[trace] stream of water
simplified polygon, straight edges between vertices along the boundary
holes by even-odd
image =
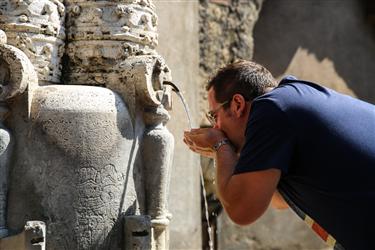
[[[204,201],[205,214],[205,218],[207,223],[207,228],[209,239],[209,249],[212,250],[214,249],[213,241],[212,236],[212,230],[210,225],[209,218],[208,205],[206,195],[206,191],[204,182],[204,178],[203,174],[202,167],[199,167],[200,171],[200,178],[202,189],[202,194]],[[188,119],[190,129],[192,129],[193,128],[192,121],[188,105],[181,92],[179,91],[175,91],[175,92],[179,97],[184,107],[184,109]]]

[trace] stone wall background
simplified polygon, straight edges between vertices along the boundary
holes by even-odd
[[[259,11],[264,0],[199,0],[199,57],[200,95],[200,118],[201,116],[200,125],[207,125],[204,114],[207,109],[206,93],[205,86],[207,79],[215,73],[218,68],[238,59],[251,59],[253,56],[253,39],[252,35],[254,26],[258,18]]]

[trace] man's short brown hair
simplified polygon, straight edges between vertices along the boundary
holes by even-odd
[[[271,73],[266,68],[261,65],[251,61],[239,60],[224,67],[218,70],[217,74],[207,83],[206,89],[208,90],[213,87],[215,94],[215,98],[217,102],[222,103],[231,99],[236,94],[241,94],[247,101],[251,101],[255,98],[266,93],[266,89],[276,87],[277,83]]]

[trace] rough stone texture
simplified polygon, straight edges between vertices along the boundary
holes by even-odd
[[[9,232],[7,218],[9,179],[9,171],[13,150],[14,138],[11,132],[5,127],[4,123],[9,113],[8,102],[15,97],[23,93],[28,85],[32,86],[37,84],[37,76],[31,63],[24,53],[15,47],[6,44],[7,40],[6,34],[1,30],[0,57],[0,118],[1,122],[0,127],[0,203],[0,238],[8,236]]]
[[[0,30],[0,44],[6,44],[7,42],[7,38],[6,33],[2,30]]]
[[[97,85],[107,87],[49,85],[60,80],[60,59],[64,52],[61,41],[64,37],[63,25],[65,17],[65,7],[60,1],[10,0],[0,4],[0,27],[8,34],[8,42],[4,32],[0,33],[0,77],[1,89],[0,100],[9,102],[11,109],[10,116],[3,122],[14,133],[15,145],[10,172],[8,213],[9,227],[13,230],[20,230],[27,219],[44,220],[47,225],[48,249],[123,249],[125,240],[122,234],[124,215],[150,214],[151,218],[152,234],[152,249],[168,249],[168,227],[171,216],[167,207],[171,161],[173,150],[173,136],[165,126],[169,119],[167,109],[171,109],[171,86],[164,86],[163,81],[171,81],[171,73],[164,61],[154,50],[157,43],[157,19],[152,2],[148,0],[94,1],[70,0],[65,2],[67,9],[67,52],[64,65],[65,83],[79,85]],[[6,42],[22,48],[23,52],[10,45]],[[22,95],[27,86],[29,90]],[[37,77],[34,68],[38,70]]]
[[[5,250],[46,250],[46,227],[44,222],[40,221],[28,221],[24,227],[24,230],[20,233],[4,239],[0,239],[0,249]]]
[[[11,132],[7,129],[1,124],[0,127],[0,239],[6,236],[9,234],[7,222],[7,204],[8,184],[8,180],[9,164],[12,151],[13,147],[13,140],[11,137]],[[1,117],[1,121],[2,123],[5,117]]]
[[[131,56],[148,55],[155,54],[154,49],[158,42],[156,30],[157,24],[157,17],[155,13],[153,4],[149,1],[121,1],[117,2],[103,1],[91,1],[67,0],[67,18],[68,36],[67,53],[68,57],[65,78],[65,82],[72,84],[82,84],[99,85],[104,86],[109,83],[119,81],[117,75],[119,63]]]
[[[152,235],[151,224],[151,216],[138,216],[132,215],[134,216],[126,216],[124,226],[124,238],[127,239],[125,243],[125,249],[148,250],[152,248],[151,233]]]
[[[38,74],[40,84],[55,83],[60,83],[61,71],[61,67],[60,62],[64,52],[64,46],[65,32],[64,28],[65,8],[61,0],[29,0],[25,1],[15,0],[3,0],[0,4],[0,28],[6,32],[8,37],[8,44],[12,45],[22,50],[32,62]]]
[[[135,144],[133,128],[129,114],[121,98],[110,90],[96,87],[68,86],[52,85],[38,88],[35,92],[31,108],[32,112],[31,120],[27,119],[24,102],[13,106],[14,114],[8,121],[17,138],[14,163],[11,170],[11,181],[9,191],[9,226],[15,230],[19,229],[27,219],[36,219],[45,221],[47,226],[48,249],[89,249],[93,247],[100,249],[121,249],[121,239],[117,238],[122,213],[137,214],[137,195],[142,196],[142,189],[136,190],[133,178],[133,164],[137,149]]]
[[[117,80],[112,79],[104,84],[109,88],[121,94],[128,106],[132,117],[135,119],[137,115],[147,120],[149,116],[144,116],[145,110],[149,108],[161,106],[162,104],[165,109],[171,109],[171,87],[162,85],[164,81],[171,81],[171,73],[164,60],[162,57],[153,55],[143,55],[129,58],[125,61],[121,62],[114,74]],[[149,120],[144,122],[149,123]]]
[[[199,165],[199,157],[195,154],[189,151],[182,140],[184,130],[189,129],[188,120],[182,104],[173,93],[173,108],[170,113],[171,119],[168,123],[168,127],[174,136],[176,143],[171,176],[169,203],[170,210],[173,215],[170,226],[170,249],[201,249],[201,233]],[[199,99],[198,90],[199,86],[197,77],[199,58],[198,35],[198,1],[181,1],[155,1],[156,8],[156,12],[159,18],[159,24],[158,28],[159,38],[159,45],[157,50],[166,60],[172,72],[173,78],[173,82],[178,85],[190,108],[194,126],[198,125],[198,103]]]
[[[154,126],[150,126],[146,129],[142,143],[141,152],[144,164],[146,203],[146,214],[150,215],[153,228],[153,233],[155,240],[155,249],[163,250],[168,248],[168,233],[165,229],[168,227],[171,216],[169,213],[167,206],[168,202],[169,184],[171,165],[172,162],[167,159],[172,159],[174,140],[172,134],[161,124]],[[152,114],[156,114],[153,111]]]
[[[200,60],[199,64],[200,68],[201,86],[201,94],[200,109],[202,120],[200,125],[208,125],[203,112],[207,111],[207,102],[206,98],[205,84],[208,78],[215,73],[218,68],[238,59],[251,59],[253,55],[253,39],[252,35],[254,26],[258,18],[258,16],[263,0],[252,0],[246,1],[238,0],[224,1],[200,0],[199,15],[199,24]]]
[[[38,79],[33,66],[30,61],[27,57],[22,51],[15,47],[7,44],[0,44],[0,90],[1,88],[0,97],[0,101],[4,101],[9,100],[23,93],[29,85],[34,85],[38,83]]]

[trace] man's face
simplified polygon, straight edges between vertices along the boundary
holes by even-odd
[[[215,93],[213,89],[214,88],[210,88],[208,92],[208,96],[209,112],[214,119],[215,120],[215,124],[212,124],[214,128],[217,128],[223,130],[222,127],[222,122],[225,121],[225,116],[228,110],[225,110],[222,103],[217,102],[215,98]]]
[[[230,103],[225,106],[230,106],[226,108],[222,107],[222,103],[217,102],[215,98],[215,92],[213,88],[210,88],[208,92],[208,98],[209,110],[213,113],[212,116],[215,117],[216,122],[214,126],[214,127],[223,131],[231,142],[233,143],[236,148],[238,148],[238,137],[237,133],[239,132],[237,128],[236,127],[236,120],[232,113],[231,108],[230,108],[231,103]]]
[[[215,96],[215,92],[212,86],[208,92],[208,100],[209,108],[216,121],[213,128],[219,129],[226,134],[227,138],[231,141],[237,152],[238,153],[242,148],[245,142],[245,132],[249,116],[250,111],[251,103],[246,101],[243,96],[239,94],[235,94],[230,100],[224,100],[230,102],[226,105],[227,109],[223,107],[222,103],[216,101]]]

